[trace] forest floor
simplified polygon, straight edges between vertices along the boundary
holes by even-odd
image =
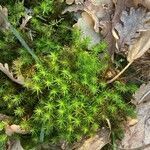
[[[22,1],[2,0],[0,3],[0,105],[0,150],[95,150],[150,150],[150,45],[150,0],[41,0],[26,0]]]

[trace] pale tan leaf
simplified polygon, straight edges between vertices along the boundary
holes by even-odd
[[[128,125],[131,126],[132,126],[138,123],[138,122],[137,118],[134,118],[128,117],[127,120]]]
[[[12,124],[14,125],[9,125],[11,126],[7,125],[5,129],[5,133],[9,136],[10,136],[15,133],[22,134],[27,134],[28,132],[23,129],[18,125]]]
[[[74,0],[66,0],[66,4],[70,5],[74,3]]]
[[[127,58],[129,62],[132,62],[137,59],[141,57],[150,47],[150,31],[146,31],[148,32],[143,32],[141,36],[138,40],[133,43],[135,44],[130,45],[128,54]]]
[[[9,77],[12,81],[17,83],[21,85],[24,85],[24,80],[23,76],[20,76],[16,78],[12,75],[14,74],[9,70],[9,67],[7,63],[4,64],[4,66],[1,62],[0,65],[0,70]]]

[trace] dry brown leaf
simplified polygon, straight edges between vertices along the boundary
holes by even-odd
[[[104,128],[102,128],[99,134],[95,135],[95,136],[90,138],[85,141],[84,142],[79,148],[75,148],[75,150],[99,150],[103,148],[104,146],[110,142],[110,131]]]
[[[148,32],[143,32],[140,38],[138,39],[140,40],[135,41],[134,44],[130,45],[128,54],[127,59],[129,62],[132,62],[137,59],[141,57],[150,47],[150,31],[146,31]]]
[[[24,80],[23,76],[20,76],[16,78],[12,75],[14,74],[9,70],[9,67],[7,63],[4,64],[4,66],[1,62],[0,64],[0,70],[5,74],[13,81],[21,85],[24,85]]]
[[[116,35],[118,34],[119,39],[117,39],[116,36],[114,36],[116,39],[117,43],[117,44],[119,47],[119,51],[123,51],[125,49],[125,45],[131,45],[134,39],[140,36],[140,31],[145,31],[150,30],[150,21],[149,23],[150,17],[150,13],[148,13],[147,14],[146,9],[141,8],[137,9],[133,8],[130,8],[130,10],[129,15],[127,11],[122,11],[122,14],[120,19],[121,21],[121,23],[117,22],[113,29],[113,35]]]
[[[12,124],[14,125],[9,125],[11,126],[7,125],[5,129],[5,133],[9,136],[13,135],[14,133],[23,134],[27,134],[28,132],[23,129],[20,129],[22,128],[18,125]]]
[[[99,32],[99,28],[100,26],[99,21],[102,20],[108,20],[105,18],[110,18],[111,12],[112,12],[113,2],[110,0],[94,1],[96,0],[86,0],[85,2],[81,4],[81,2],[76,5],[75,4],[71,6],[70,6],[63,11],[63,13],[70,12],[76,12],[80,10],[80,11],[84,11],[88,13],[92,18],[94,22],[94,28],[95,32]]]
[[[131,126],[130,127],[128,122],[127,121],[127,126],[124,137],[121,143],[121,145],[120,147],[124,149],[130,149],[145,150],[149,150],[150,148],[150,135],[149,137],[150,129],[150,96],[147,95],[148,91],[150,91],[150,81],[147,85],[143,84],[135,94],[134,97],[133,103],[136,104],[137,108],[137,117],[138,121],[135,125]],[[148,96],[143,96],[146,95]]]

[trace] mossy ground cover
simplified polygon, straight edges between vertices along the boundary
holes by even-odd
[[[108,118],[116,135],[118,134],[116,130],[120,128],[121,123],[126,117],[134,114],[133,108],[128,103],[132,94],[136,88],[134,84],[125,84],[124,82],[118,81],[110,85],[107,84],[105,76],[108,69],[111,67],[110,62],[110,57],[107,51],[107,44],[103,41],[89,50],[87,50],[89,39],[81,40],[80,37],[80,31],[72,28],[73,23],[72,16],[60,14],[64,7],[64,4],[58,1],[47,0],[39,1],[37,0],[35,3],[31,2],[25,3],[17,1],[3,1],[2,5],[8,8],[9,12],[9,21],[17,30],[26,42],[38,59],[37,62],[20,43],[11,30],[1,31],[0,38],[0,49],[1,53],[0,58],[0,63],[8,63],[16,76],[21,74],[25,79],[25,84],[22,86],[11,81],[7,76],[0,72],[0,112],[12,117],[8,124],[17,124],[29,132],[25,135],[19,135],[15,134],[10,137],[5,134],[3,129],[4,129],[5,122],[1,122],[1,133],[0,142],[2,146],[5,146],[5,142],[10,138],[20,138],[25,149],[30,149],[43,142],[52,142],[56,143],[63,140],[72,143],[80,140],[84,137],[93,135],[103,126],[108,126],[106,121]],[[32,12],[32,18],[28,24],[26,29],[20,30],[19,26],[22,18],[25,14],[25,6],[31,8]]]

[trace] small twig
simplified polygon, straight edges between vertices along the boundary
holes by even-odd
[[[117,75],[112,79],[111,80],[107,82],[109,84],[113,82],[119,77],[121,76],[119,75],[122,75],[129,67],[133,62],[132,60],[131,62],[129,62],[123,70]]]

